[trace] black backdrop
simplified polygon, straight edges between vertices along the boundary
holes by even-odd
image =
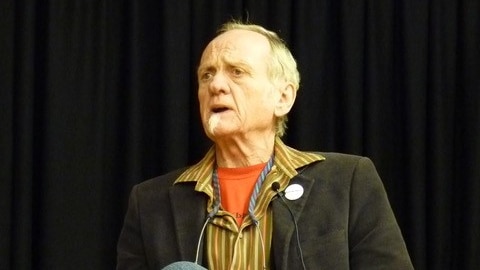
[[[197,161],[210,144],[204,135],[199,122],[194,72],[202,49],[219,24],[231,18],[246,18],[276,31],[287,41],[298,61],[302,77],[301,87],[285,139],[288,144],[303,150],[337,151],[369,156],[375,163],[384,182],[416,269],[473,269],[480,264],[480,59],[480,1],[416,0],[223,1],[169,1],[1,0],[0,5],[0,147],[0,186],[0,269],[113,269],[115,264],[115,247],[130,189],[135,183]]]

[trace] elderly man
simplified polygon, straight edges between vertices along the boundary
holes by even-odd
[[[381,181],[371,161],[367,158],[335,153],[302,152],[286,146],[280,139],[285,130],[286,117],[294,103],[299,84],[299,76],[294,58],[282,40],[274,33],[256,25],[231,22],[224,25],[203,52],[198,69],[198,96],[202,122],[205,132],[214,144],[198,164],[141,183],[133,188],[118,245],[118,269],[201,269],[200,265],[212,270],[242,269],[412,269],[410,258]],[[190,261],[179,266],[175,268],[177,261]]]

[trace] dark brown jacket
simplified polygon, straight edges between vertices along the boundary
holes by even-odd
[[[297,221],[301,248],[307,269],[413,269],[404,241],[389,203],[385,190],[373,164],[368,158],[335,153],[321,153],[326,159],[299,169],[300,174],[290,180],[290,184],[297,183],[303,186],[304,194],[299,200],[287,201]],[[198,239],[202,226],[206,219],[207,195],[195,191],[193,182],[173,185],[174,180],[185,170],[179,170],[144,182],[135,186],[132,190],[123,228],[118,243],[118,262],[117,269],[159,269],[175,261],[194,261]],[[295,226],[289,211],[280,199],[276,198],[271,203],[274,218],[272,248],[272,269],[302,269],[295,234]]]

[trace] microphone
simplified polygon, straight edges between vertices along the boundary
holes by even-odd
[[[297,222],[293,213],[288,204],[284,198],[284,193],[280,191],[279,192],[280,186],[281,185],[277,182],[273,182],[271,186],[272,190],[276,192],[277,194],[281,199],[283,203],[287,208],[291,215],[292,219],[294,223],[296,235],[297,245],[298,251],[302,266],[302,269],[306,270],[306,266],[304,261],[302,249],[300,244],[299,233]]]
[[[195,263],[186,261],[179,261],[170,264],[163,268],[161,269],[164,270],[207,270],[207,269]]]
[[[271,186],[272,190],[274,191],[281,196],[279,193],[281,192],[279,192],[280,184],[277,182],[273,182]]]

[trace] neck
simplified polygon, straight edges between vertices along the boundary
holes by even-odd
[[[232,138],[225,140],[218,140],[215,142],[216,160],[218,167],[225,167],[232,168],[245,167],[268,162],[274,150],[275,135],[259,140],[240,140]]]

